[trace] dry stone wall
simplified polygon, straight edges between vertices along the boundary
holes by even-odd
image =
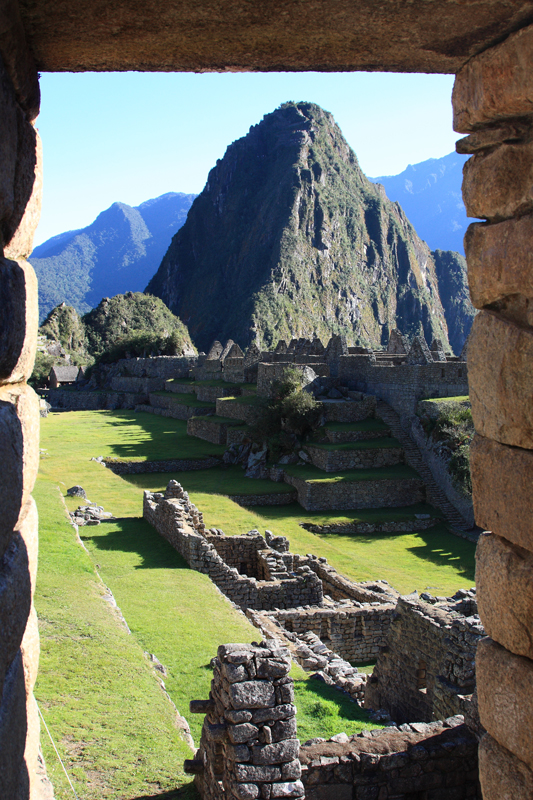
[[[471,615],[466,616],[458,611],[402,597],[398,601],[385,648],[381,652],[366,691],[365,706],[374,709],[385,709],[396,722],[429,721],[450,716],[450,711],[463,714],[475,687],[475,663],[477,646],[485,631],[477,615],[471,613],[475,606],[471,597],[461,606]]]
[[[297,489],[299,504],[308,511],[319,510],[336,510],[360,508],[401,507],[412,504],[425,502],[425,487],[421,478],[404,478],[351,481],[346,480],[328,483],[316,481],[307,481],[285,473],[285,481]]]
[[[39,457],[39,400],[27,383],[32,371],[36,352],[38,319],[37,282],[33,269],[26,259],[31,254],[33,237],[39,219],[42,181],[40,141],[33,122],[39,111],[38,77],[21,27],[16,4],[4,3],[0,12],[2,49],[10,57],[7,63],[0,57],[0,117],[2,130],[0,172],[0,500],[2,511],[0,526],[0,797],[16,800],[35,800],[42,784],[37,772],[39,746],[39,724],[37,707],[33,694],[39,658],[39,640],[37,619],[33,605],[38,553],[38,523],[37,510],[31,495],[36,477]]]
[[[185,771],[195,775],[195,784],[204,800],[258,800],[262,798],[297,798],[305,796],[313,800],[421,800],[473,800],[481,797],[477,775],[477,741],[459,715],[440,722],[406,724],[381,730],[367,730],[354,737],[340,732],[327,741],[322,739],[310,740],[301,747],[297,737],[296,711],[290,669],[290,652],[272,639],[259,645],[229,644],[220,646],[213,664],[214,674],[208,699],[191,701],[190,712],[205,714],[200,744],[195,758],[185,762]]]
[[[481,800],[478,776],[477,742],[460,717],[453,717],[443,721],[426,724],[417,723],[379,730],[365,731],[357,736],[349,737],[342,733],[326,741],[305,743],[301,748],[302,779],[307,800],[401,800]]]
[[[401,447],[392,447],[331,450],[309,444],[306,449],[314,466],[326,472],[335,472],[345,470],[361,468],[379,468],[404,463],[404,455]]]
[[[299,798],[304,796],[299,757],[300,745],[296,735],[296,726],[293,683],[289,675],[291,661],[288,651],[272,642],[256,646],[237,644],[220,645],[214,664],[214,671],[209,700],[191,702],[191,712],[206,713],[199,749],[194,760],[185,762],[185,770],[196,774],[195,782],[204,800],[219,800],[233,798],[237,800],[257,800],[261,798]]]
[[[457,74],[453,93],[454,129],[469,136],[457,142],[458,151],[473,156],[464,165],[463,195],[468,215],[487,221],[470,225],[464,240],[472,302],[480,312],[475,318],[468,346],[469,383],[476,434],[470,450],[474,511],[477,524],[492,532],[491,544],[484,542],[477,555],[478,590],[481,618],[490,637],[479,649],[477,664],[480,721],[489,734],[482,744],[481,782],[485,800],[499,800],[506,795],[521,800],[531,797],[533,760],[528,716],[533,682],[533,652],[522,650],[522,643],[531,637],[533,609],[528,565],[533,555],[531,512],[533,469],[533,441],[531,433],[531,358],[533,291],[531,171],[532,103],[530,64],[533,56],[533,26],[527,26],[471,59]]]
[[[144,492],[143,516],[184,558],[191,568],[207,574],[226,596],[241,608],[263,609],[284,608],[302,604],[320,603],[323,595],[321,582],[309,567],[303,565],[290,573],[278,563],[280,567],[278,575],[270,581],[239,573],[238,568],[228,565],[216,549],[234,548],[233,563],[245,565],[249,562],[250,546],[268,550],[267,542],[255,531],[242,537],[229,537],[223,546],[220,532],[209,535],[206,531],[201,513],[190,501],[187,494],[177,482],[171,481],[164,494]],[[254,573],[260,573],[257,566]]]
[[[417,402],[422,399],[434,397],[450,397],[468,394],[468,376],[466,363],[459,361],[436,362],[428,364],[382,366],[374,363],[369,355],[348,355],[340,357],[339,366],[339,377],[343,383],[355,389],[375,395],[389,404],[401,415],[412,416],[415,412]]]

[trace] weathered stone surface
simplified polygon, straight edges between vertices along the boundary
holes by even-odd
[[[256,737],[260,730],[255,726],[249,723],[244,723],[228,727],[228,734],[230,741],[234,744],[241,744]]]
[[[531,70],[531,62],[533,54],[533,26],[529,26],[511,35],[503,42],[473,58],[457,74],[453,92],[454,130],[466,133],[473,131],[478,127],[496,121],[533,114],[533,76]]]
[[[235,785],[235,792],[237,796],[240,800],[256,800],[259,796],[259,787],[252,783],[249,784],[243,783]]]
[[[513,144],[503,144],[495,149],[476,154],[466,162],[463,168],[463,198],[468,216],[497,222],[521,214],[529,213],[533,208],[533,142]]]
[[[476,663],[478,680],[477,682],[480,719],[489,734],[531,768],[533,767],[533,662],[526,658],[512,654],[491,639],[485,638],[478,646]]]
[[[252,748],[252,757],[253,763],[258,765],[269,764],[278,764],[291,761],[298,757],[299,753],[299,742],[295,739],[290,739],[278,743],[261,746],[256,746]]]
[[[163,6],[151,0],[142,3],[120,0],[102,14],[99,4],[87,3],[76,17],[64,12],[65,6],[59,3],[20,5],[28,41],[41,71],[117,70],[176,71],[250,70],[382,70],[455,73],[470,58],[528,21],[529,5],[491,0],[465,4],[434,3],[429,6],[421,2],[406,7],[387,0],[381,4],[324,3],[312,10],[297,3],[251,8],[243,1],[216,0],[208,5],[187,1]]]
[[[37,615],[34,606],[32,606],[29,615],[21,646],[25,679],[25,683],[28,694],[32,692],[37,678],[40,650],[38,623]]]
[[[38,318],[38,305],[37,280],[33,269],[29,263],[23,260],[17,261],[0,259],[0,307],[3,311],[0,315],[0,383],[9,382],[19,382],[29,378],[33,369],[37,340]]]
[[[519,292],[526,297],[533,298],[533,250],[530,245],[533,238],[533,216],[525,216],[519,219],[514,219],[491,225],[484,223],[473,223],[468,228],[465,237],[465,248],[468,264],[468,276],[470,292],[473,305],[478,308],[500,301],[504,298]]]
[[[484,800],[530,800],[533,796],[533,772],[525,763],[521,761],[489,735],[485,734],[480,743],[479,751],[480,779]]]
[[[272,792],[271,796],[274,798],[293,797],[299,797],[304,795],[304,790],[303,783],[299,780],[292,782],[287,782],[275,784],[272,787]]]
[[[533,373],[531,367],[533,360],[533,330],[526,330],[489,312],[482,312],[475,317],[469,341],[468,358],[470,395],[473,417],[476,429],[479,434],[504,444],[533,449]]]
[[[28,551],[21,536],[17,533],[13,538],[1,561],[0,578],[0,633],[1,637],[0,660],[0,694],[2,689],[2,684],[5,673],[20,647],[24,636],[31,608],[32,598]]]
[[[234,709],[242,709],[265,708],[275,705],[275,690],[272,684],[266,681],[249,681],[231,685],[230,690],[230,694]]]
[[[36,478],[39,454],[39,403],[37,395],[31,388],[23,384],[0,386],[0,462],[2,466],[0,473],[0,506],[2,513],[0,520],[0,556],[2,555],[9,542],[22,509],[26,506]]]
[[[40,783],[41,779],[37,771],[40,746],[40,725],[37,704],[34,695],[30,692],[27,696],[26,714],[27,726],[26,738],[24,754],[24,762],[29,781],[29,791],[28,795],[30,800],[43,800],[37,793],[41,788]],[[16,800],[26,800],[26,794],[18,792]]]
[[[14,204],[14,190],[18,143],[17,106],[11,80],[0,57],[0,115],[2,119],[2,137],[0,137],[0,224],[12,216]]]
[[[22,658],[19,652],[13,661],[6,677],[0,707],[0,798],[18,798],[29,797],[29,777],[24,758],[24,754],[28,729],[26,705],[27,703]]]
[[[473,497],[475,517],[478,525],[533,552],[533,530],[531,522],[531,503],[533,480],[533,453],[529,450],[502,445],[476,434],[470,448],[470,464],[473,488]]]
[[[16,0],[3,0],[0,9],[0,50],[6,69],[10,76],[18,101],[27,114],[29,119],[35,119],[39,112],[40,98],[40,93],[38,77],[33,57],[28,47],[22,22],[20,17],[19,4]]]
[[[19,153],[19,161],[17,165],[17,182],[15,196],[15,219],[17,226],[4,249],[4,255],[8,258],[28,258],[33,250],[33,240],[39,221],[41,212],[43,179],[42,166],[42,144],[39,134],[30,124],[20,120],[21,124],[27,124],[23,144],[25,150]],[[23,115],[21,111],[19,117]]]
[[[486,631],[488,635],[513,653],[533,659],[533,641],[531,635],[533,628],[533,553],[509,542],[493,534],[486,534],[480,537],[476,553],[476,577],[478,609]]]
[[[238,781],[256,781],[263,782],[281,780],[281,768],[274,766],[259,766],[240,764],[235,765],[235,774]]]

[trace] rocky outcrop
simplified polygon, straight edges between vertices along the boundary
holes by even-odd
[[[206,351],[214,337],[271,347],[281,339],[317,336],[324,340],[341,331],[350,344],[386,345],[392,328],[411,336],[423,333],[428,342],[440,337],[448,350],[448,330],[439,294],[435,263],[428,246],[421,241],[398,204],[390,202],[381,188],[368,181],[331,115],[312,103],[286,103],[250,129],[248,135],[232,144],[208,176],[208,182],[192,206],[184,227],[177,233],[147,291],[157,295],[188,325],[194,341]]]

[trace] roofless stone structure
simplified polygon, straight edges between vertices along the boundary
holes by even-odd
[[[469,381],[477,436],[470,452],[477,523],[491,530],[490,542],[478,551],[478,593],[482,620],[489,637],[478,650],[477,674],[481,722],[488,732],[480,746],[481,781],[485,800],[530,798],[533,794],[533,655],[531,651],[533,531],[531,520],[533,427],[531,395],[533,268],[531,257],[533,232],[533,150],[531,128],[533,105],[533,3],[522,0],[473,0],[400,3],[395,0],[318,0],[312,4],[286,0],[263,4],[234,0],[115,0],[90,0],[76,5],[58,0],[3,0],[0,9],[0,232],[3,251],[0,267],[0,495],[2,511],[0,533],[0,796],[19,799],[36,798],[36,769],[39,734],[36,705],[32,693],[38,662],[37,624],[32,602],[37,560],[37,515],[31,495],[37,470],[39,405],[26,381],[32,371],[37,337],[37,287],[34,273],[27,261],[39,215],[41,191],[40,144],[33,122],[39,111],[38,69],[42,71],[127,70],[383,70],[457,73],[453,97],[455,130],[468,135],[457,148],[473,156],[466,164],[463,192],[468,214],[488,222],[471,224],[466,236],[466,252],[472,301],[479,310],[468,347]]]

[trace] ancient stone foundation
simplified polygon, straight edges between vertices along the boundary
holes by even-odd
[[[473,155],[464,167],[463,194],[468,214],[487,221],[471,224],[464,238],[472,303],[481,311],[475,319],[468,347],[469,382],[473,416],[477,434],[471,449],[474,509],[477,523],[493,533],[482,539],[477,555],[477,575],[480,615],[489,636],[478,648],[477,675],[480,720],[488,733],[481,746],[481,782],[485,800],[501,800],[504,796],[520,800],[532,797],[533,746],[530,721],[533,678],[533,654],[530,644],[533,615],[531,573],[533,554],[533,529],[531,521],[533,470],[532,403],[533,269],[531,241],[533,233],[532,109],[533,87],[529,66],[533,57],[533,25],[511,34],[506,40],[471,59],[457,74],[453,95],[454,129],[469,135],[457,143],[458,151]]]
[[[205,714],[200,746],[194,759],[185,762],[185,771],[195,775],[195,784],[204,800],[256,800],[260,798],[299,798],[305,796],[311,800],[430,800],[463,800],[480,797],[477,775],[477,741],[458,716],[429,724],[420,723],[364,732],[352,738],[341,732],[328,740],[312,740],[301,747],[297,738],[296,711],[288,651],[273,639],[257,645],[229,644],[220,646],[214,662],[214,674],[208,699],[191,701],[191,712]]]

